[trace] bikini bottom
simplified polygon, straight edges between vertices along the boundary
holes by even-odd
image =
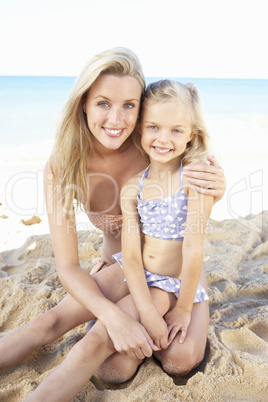
[[[173,277],[163,276],[158,274],[152,273],[146,270],[144,270],[147,283],[148,287],[157,287],[167,292],[173,293],[178,299],[181,284],[181,280]],[[209,299],[207,293],[201,283],[199,282],[194,300],[194,303],[199,303]],[[112,256],[119,264],[122,269],[122,253],[120,252]],[[124,279],[125,284],[127,279]]]

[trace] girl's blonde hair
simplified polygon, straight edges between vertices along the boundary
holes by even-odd
[[[163,102],[178,101],[191,108],[191,118],[192,132],[194,135],[192,139],[188,144],[182,158],[183,165],[191,163],[191,162],[203,160],[208,151],[209,134],[203,117],[201,102],[197,88],[194,84],[187,84],[185,85],[174,80],[170,80],[166,79],[151,83],[146,89],[143,100],[142,109],[148,104],[158,102]]]
[[[84,68],[79,76],[76,80],[61,114],[56,132],[55,143],[50,158],[50,168],[54,177],[54,181],[59,187],[64,207],[65,213],[72,214],[74,198],[77,200],[77,206],[81,208],[86,203],[87,189],[87,182],[86,178],[88,157],[91,157],[94,152],[91,136],[92,135],[88,127],[86,116],[83,110],[83,103],[85,102],[89,89],[99,76],[106,74],[120,76],[131,76],[136,78],[140,84],[143,92],[145,87],[145,80],[140,62],[135,53],[129,49],[121,47],[117,47],[103,52],[92,58]],[[133,140],[139,149],[139,137],[136,127],[132,135]]]

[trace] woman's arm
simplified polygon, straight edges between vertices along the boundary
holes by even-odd
[[[210,163],[209,165],[205,163],[190,164],[183,168],[183,173],[189,182],[197,192],[205,194],[214,197],[214,204],[222,198],[225,192],[226,187],[226,183],[223,169],[220,166],[218,162],[214,156],[207,155],[207,159]]]
[[[180,342],[182,343],[186,336],[188,326],[190,322],[193,304],[201,274],[203,262],[203,244],[207,222],[211,213],[213,197],[197,193],[193,188],[188,188],[188,206],[184,240],[183,241],[183,260],[181,278],[181,286],[178,300],[175,307],[165,316],[169,331],[169,343],[173,340],[178,331],[181,331]]]
[[[63,286],[70,295],[83,306],[85,307],[104,324],[114,344],[117,351],[127,353],[130,351],[133,357],[132,351],[140,348],[140,343],[143,343],[143,348],[150,357],[152,340],[141,325],[129,315],[124,312],[117,306],[106,298],[102,294],[94,279],[85,271],[80,267],[78,251],[78,245],[75,221],[75,218],[69,215],[62,215],[63,207],[59,191],[53,189],[52,182],[52,176],[48,164],[45,166],[45,194],[50,231],[53,248],[56,260],[58,275]],[[127,342],[120,334],[124,334],[131,342]]]

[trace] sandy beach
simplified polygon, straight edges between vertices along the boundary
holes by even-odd
[[[203,264],[209,286],[210,308],[210,321],[208,343],[204,360],[200,366],[186,377],[177,378],[167,375],[153,358],[148,359],[140,368],[135,377],[126,383],[118,386],[112,386],[104,383],[94,377],[74,400],[81,401],[169,401],[266,401],[268,393],[268,313],[267,306],[268,284],[268,210],[234,219],[211,220],[207,230],[207,236],[205,242],[205,254],[210,258]],[[42,174],[42,165],[23,169],[27,172],[23,179],[18,175],[20,171],[2,170],[1,182],[6,184],[0,190],[0,303],[1,307],[0,336],[4,335],[60,302],[66,293],[62,287],[57,276],[55,261],[50,239],[45,209],[37,189],[42,192],[39,178]],[[52,344],[42,347],[16,366],[0,371],[0,400],[6,402],[21,402],[64,358],[70,349],[85,334],[85,324],[74,329]],[[89,224],[84,215],[80,214],[78,218],[80,262],[83,268],[89,272],[92,266],[91,260],[100,254],[102,239],[101,233]],[[30,180],[27,191],[20,191],[21,180]],[[33,199],[38,195],[39,214],[34,214]],[[7,187],[7,174],[14,181]]]

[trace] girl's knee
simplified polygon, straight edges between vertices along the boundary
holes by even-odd
[[[119,354],[114,354],[107,359],[99,368],[97,374],[100,379],[105,382],[108,383],[118,384],[123,383],[131,379],[136,372],[138,367],[141,363],[134,359],[129,358],[128,356],[124,356]]]
[[[199,350],[195,347],[191,345],[183,349],[183,348],[175,354],[173,353],[166,353],[162,356],[161,361],[162,366],[165,371],[169,374],[174,375],[183,376],[187,374],[201,363],[203,359],[204,355],[204,351]]]

